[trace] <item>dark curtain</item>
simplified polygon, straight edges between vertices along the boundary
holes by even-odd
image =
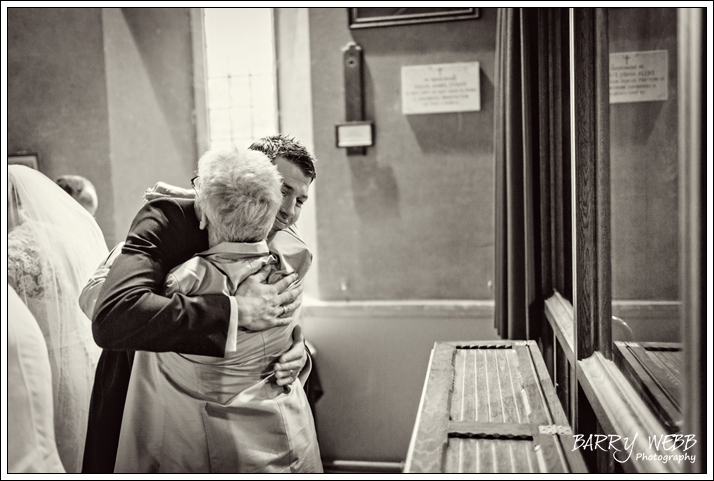
[[[539,335],[544,300],[556,290],[572,301],[570,191],[568,16],[567,9],[553,8],[498,8],[495,81],[495,190],[496,194],[495,231],[495,326],[503,339],[536,339]]]

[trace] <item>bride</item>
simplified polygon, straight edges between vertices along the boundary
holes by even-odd
[[[101,350],[93,340],[91,322],[82,312],[78,304],[78,296],[90,275],[107,254],[107,249],[101,230],[92,216],[76,201],[50,179],[38,171],[25,166],[9,165],[8,172],[8,282],[35,317],[45,340],[49,356],[52,378],[46,381],[52,385],[54,416],[54,434],[60,458],[67,472],[80,472],[87,426],[88,410],[96,365]],[[37,432],[38,438],[47,434]]]

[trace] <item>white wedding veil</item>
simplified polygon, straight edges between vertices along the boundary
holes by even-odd
[[[34,316],[45,338],[51,366],[54,413],[55,438],[60,457],[67,472],[79,472],[81,468],[89,406],[96,365],[101,350],[93,340],[91,322],[79,308],[78,297],[90,276],[108,253],[103,235],[93,216],[53,181],[40,172],[25,166],[9,165],[8,170],[8,281]]]

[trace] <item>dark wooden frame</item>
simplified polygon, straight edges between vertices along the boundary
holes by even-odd
[[[706,418],[707,400],[707,343],[711,336],[707,332],[707,254],[706,184],[707,178],[705,128],[707,124],[706,113],[706,64],[706,8],[679,8],[677,13],[678,49],[679,121],[680,193],[680,294],[685,367],[684,371],[683,430],[688,434],[695,434],[697,441],[692,453],[697,459],[697,463],[685,463],[689,472],[706,472],[707,440]]]
[[[439,22],[445,21],[466,20],[479,18],[480,13],[478,8],[461,8],[457,10],[447,10],[436,7],[430,9],[434,12],[409,13],[375,16],[360,16],[360,10],[369,10],[369,8],[348,8],[348,25],[350,29],[356,29],[378,27]],[[401,8],[397,11],[408,10],[408,8]]]
[[[608,52],[607,13],[605,9],[576,8],[570,10],[571,134],[573,199],[573,306],[557,293],[545,300],[544,311],[548,324],[541,342],[553,357],[549,362],[557,392],[577,434],[613,434],[624,436],[637,431],[641,436],[669,434],[671,427],[657,410],[647,404],[627,370],[619,368],[614,361],[611,334],[610,238]],[[676,472],[683,469],[699,473],[706,465],[706,440],[704,407],[706,403],[706,336],[702,335],[705,321],[706,257],[703,248],[706,244],[704,199],[706,171],[702,127],[706,125],[702,98],[705,82],[703,44],[703,15],[701,9],[678,9],[678,39],[680,118],[680,203],[681,235],[680,250],[682,313],[685,367],[682,434],[696,434],[697,443],[689,454],[697,456],[697,464],[631,461],[618,466],[607,453],[591,455],[587,460],[592,470],[599,472]],[[635,449],[647,450],[646,444],[640,444]]]

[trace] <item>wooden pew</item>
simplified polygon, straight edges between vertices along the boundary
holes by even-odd
[[[476,342],[436,342],[432,351],[428,371],[404,469],[404,473],[546,473],[588,472],[581,456],[574,446],[572,432],[556,394],[539,350],[534,341],[480,341]]]

